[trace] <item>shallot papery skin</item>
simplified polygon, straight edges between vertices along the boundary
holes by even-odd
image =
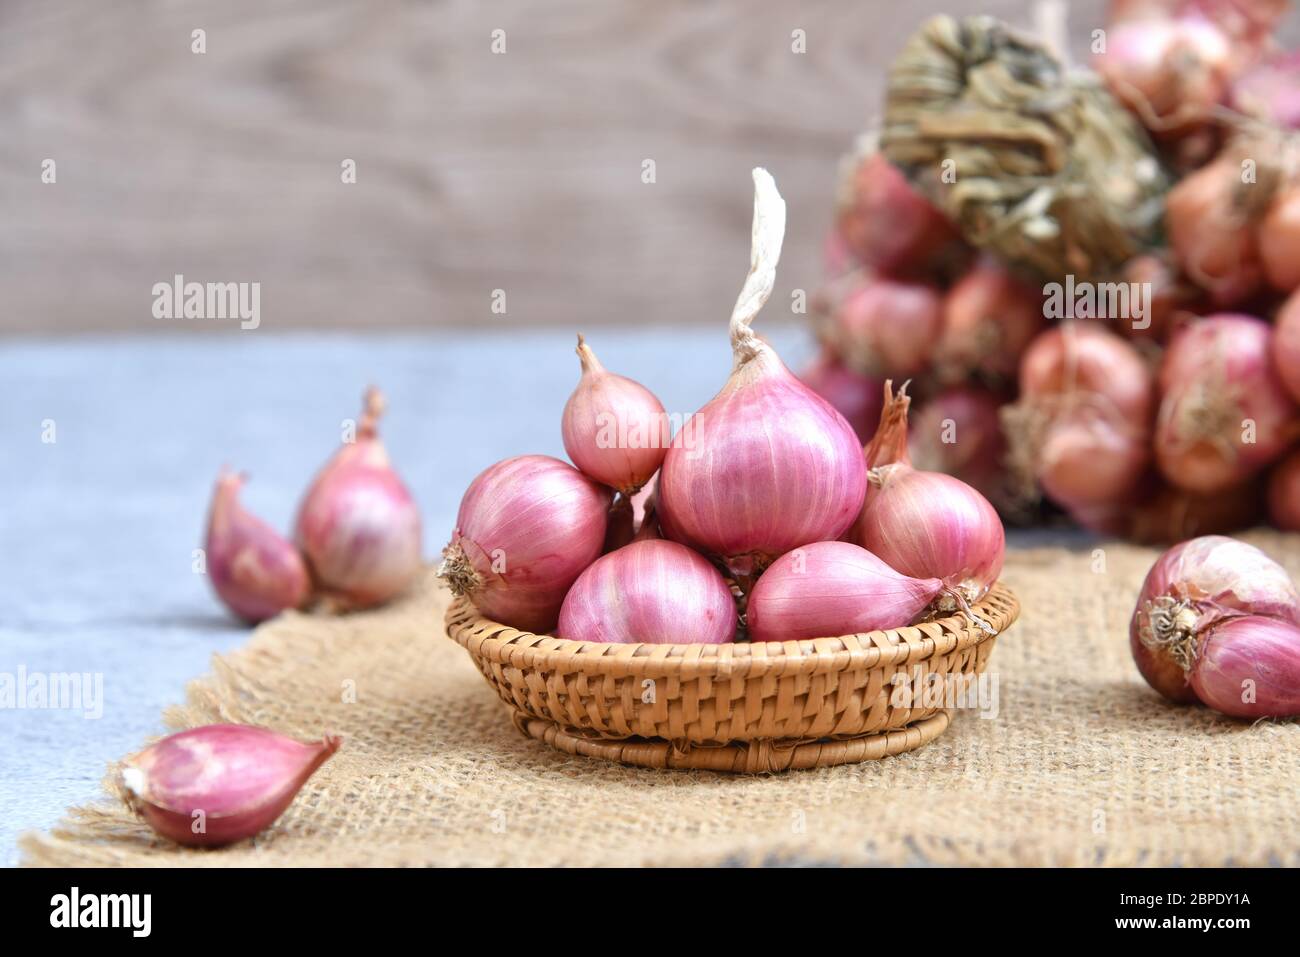
[[[607,530],[610,490],[566,463],[546,455],[527,455],[504,460],[487,468],[474,479],[461,501],[456,526],[438,572],[455,594],[468,596],[483,615],[521,630],[544,634],[555,625],[566,593],[581,572],[601,554]]]
[[[1246,615],[1258,615],[1300,626],[1300,596],[1286,571],[1256,547],[1226,536],[1209,535],[1183,542],[1166,551],[1150,569],[1142,586],[1130,625],[1130,648],[1140,672],[1153,688],[1174,702],[1188,703],[1198,699],[1188,680],[1201,636],[1224,619]]]
[[[782,556],[764,572],[748,597],[746,620],[750,641],[780,641],[840,636],[905,626],[916,620],[945,588],[939,578],[915,579],[902,575],[870,552],[847,542],[820,542],[801,547]]]
[[[1300,183],[1279,190],[1258,225],[1257,233],[1261,260],[1266,278],[1275,289],[1287,293],[1300,288]]]
[[[1014,379],[1022,354],[1045,325],[1041,294],[1018,280],[993,259],[984,259],[957,282],[944,298],[942,329],[934,357],[937,370],[945,381],[956,383],[977,375],[997,380]]]
[[[265,522],[245,510],[239,502],[239,493],[246,479],[242,475],[224,472],[218,478],[209,515],[205,548],[207,572],[218,596],[238,616],[252,624],[266,620],[285,610],[303,607],[310,594],[310,580],[306,566],[298,549]]]
[[[1184,177],[1169,192],[1166,201],[1166,224],[1170,245],[1183,271],[1220,306],[1228,307],[1244,301],[1261,287],[1264,277],[1252,214],[1242,198],[1255,195],[1244,191],[1238,158],[1225,152],[1212,162]]]
[[[1259,616],[1245,616],[1227,619],[1212,627],[1199,643],[1190,675],[1190,684],[1201,702],[1221,713],[1238,718],[1288,717],[1300,714],[1300,628],[1286,622]]]
[[[833,348],[855,369],[874,376],[906,376],[918,374],[928,367],[941,330],[943,300],[938,290],[929,284],[895,279],[880,274],[864,277],[846,294],[832,312],[828,335]]]
[[[658,482],[658,512],[663,533],[716,558],[742,580],[752,577],[778,556],[801,545],[838,538],[851,526],[861,507],[866,482],[865,465],[854,429],[835,408],[796,378],[767,343],[757,337],[749,324],[771,293],[784,230],[785,207],[772,179],[764,170],[755,170],[755,213],[751,270],[732,315],[733,372],[721,390],[677,433],[664,460]]]
[[[316,587],[332,604],[343,609],[365,608],[384,603],[407,589],[421,569],[421,516],[408,490],[393,468],[386,450],[377,433],[377,422],[384,409],[383,395],[374,387],[366,391],[364,412],[356,426],[355,440],[342,446],[316,476],[304,496],[298,513],[296,538],[308,562]]]
[[[608,643],[687,644],[719,644],[733,641],[737,622],[736,603],[722,575],[698,553],[678,543],[661,540],[646,540],[632,543],[597,560],[579,576],[565,598],[559,617],[558,636],[570,640]]]
[[[1279,379],[1293,400],[1300,402],[1300,289],[1287,299],[1280,308],[1275,318],[1273,341],[1273,365]]]
[[[838,233],[859,263],[888,272],[910,269],[922,269],[948,246],[958,241],[958,234],[951,222],[910,184],[904,174],[873,148],[868,147],[867,155],[855,157],[840,190],[836,223]]]
[[[824,349],[818,357],[800,376],[803,382],[840,412],[853,428],[861,443],[868,442],[875,428],[880,414],[882,381],[877,378],[863,375],[849,368],[830,351]]]
[[[155,832],[179,844],[194,846],[219,846],[252,837],[271,825],[284,811],[308,779],[341,746],[341,737],[327,736],[320,742],[304,743],[265,728],[232,724],[214,724],[172,734],[124,761],[119,779],[128,804]]]
[[[957,478],[935,472],[920,471],[912,467],[907,449],[907,412],[909,400],[904,390],[891,397],[888,382],[880,429],[863,455],[871,467],[870,482],[861,512],[849,539],[884,561],[896,571],[916,579],[937,579],[967,602],[977,601],[988,591],[1001,571],[1005,550],[1005,532],[995,509],[983,495]]]
[[[1214,493],[1237,485],[1277,458],[1296,437],[1299,411],[1273,369],[1271,326],[1261,320],[1248,316],[1218,313],[1186,327],[1175,336],[1165,354],[1160,373],[1162,397],[1154,440],[1156,461],[1163,475],[1171,482],[1192,492]]]
[[[667,417],[663,405],[648,389],[633,380],[607,371],[580,334],[577,348],[582,370],[580,381],[564,407],[562,422],[562,435],[566,452],[575,465],[586,475],[625,494],[632,494],[649,480],[660,467],[670,439]]]

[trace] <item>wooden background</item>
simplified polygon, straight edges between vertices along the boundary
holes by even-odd
[[[582,327],[604,322],[723,323],[747,267],[751,165],[768,165],[789,202],[789,232],[780,280],[784,290],[815,286],[837,159],[877,109],[885,67],[923,17],[940,11],[985,12],[1028,26],[1027,3],[1004,0],[632,2],[350,2],[7,0],[0,7],[0,266],[4,295],[0,334],[161,329],[151,314],[153,284],[181,272],[188,280],[262,282],[262,329],[457,326],[510,323]],[[1071,42],[1082,52],[1102,5],[1092,0],[1071,5]],[[506,290],[506,316],[491,314],[492,289]],[[356,160],[357,184],[341,183],[340,163]],[[57,162],[57,184],[41,184],[41,162]],[[194,28],[206,30],[207,53],[190,52]],[[807,53],[791,52],[794,29],[806,30]],[[505,30],[506,54],[490,51],[494,29]],[[640,181],[645,158],[656,161],[657,182]],[[185,332],[233,327],[190,323]]]

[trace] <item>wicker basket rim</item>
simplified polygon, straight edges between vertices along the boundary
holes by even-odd
[[[1019,617],[1019,602],[1005,585],[998,581],[973,609],[993,630],[992,635],[960,614],[904,627],[836,637],[775,642],[706,644],[619,644],[571,640],[521,631],[481,616],[468,598],[458,597],[449,608],[445,620],[447,636],[475,655],[499,663],[599,674],[660,673],[716,674],[730,678],[797,671],[822,673],[925,660],[936,654],[957,652],[998,636]]]

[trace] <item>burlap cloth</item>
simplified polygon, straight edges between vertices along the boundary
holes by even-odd
[[[1127,649],[1127,625],[1139,584],[1157,551],[1124,545],[1025,548],[1010,554],[1004,578],[1023,602],[1022,619],[1000,639],[990,664],[1000,683],[997,718],[961,711],[943,737],[915,752],[860,765],[752,777],[628,768],[565,755],[521,736],[464,651],[445,637],[441,623],[447,597],[430,576],[412,598],[385,610],[338,619],[293,614],[260,627],[244,649],[215,661],[213,674],[190,685],[187,706],[165,716],[171,727],[219,721],[251,722],[307,737],[335,729],[346,741],[274,827],[255,840],[217,851],[190,851],[161,842],[114,801],[72,810],[58,830],[22,840],[26,863],[57,865],[617,865],[834,862],[873,864],[1300,864],[1300,725],[1296,721],[1241,723],[1201,709],[1168,706],[1139,679]],[[1300,573],[1300,539],[1257,532],[1248,538]]]

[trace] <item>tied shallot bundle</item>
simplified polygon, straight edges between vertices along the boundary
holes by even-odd
[[[1162,397],[1155,437],[1156,461],[1165,478],[1182,488],[1206,494],[1223,491],[1246,480],[1278,457],[1298,434],[1297,407],[1284,388],[1272,365],[1272,329],[1263,321],[1247,316],[1219,313],[1184,328],[1175,337],[1165,355],[1160,374]]]
[[[856,435],[842,415],[790,372],[770,345],[755,335],[750,324],[772,291],[785,227],[785,206],[769,173],[756,168],[751,269],[735,307],[730,326],[734,362],[732,373],[720,392],[695,415],[693,428],[679,430],[665,456],[658,481],[658,515],[664,536],[695,548],[718,560],[745,586],[778,556],[802,545],[837,538],[851,526],[861,507],[866,483],[865,467]]]
[[[1179,703],[1201,702],[1227,715],[1248,718],[1300,714],[1300,597],[1286,572],[1261,551],[1243,542],[1220,536],[1204,536],[1173,547],[1156,562],[1145,579],[1131,623],[1130,645],[1136,663],[1145,680],[1165,697]]]
[[[884,392],[885,401],[879,429],[864,453],[870,470],[869,485],[860,516],[849,538],[900,573],[916,579],[939,579],[952,603],[945,610],[979,601],[996,580],[1002,566],[1005,548],[1004,528],[994,509],[984,496],[959,479],[941,473],[921,471],[912,466],[908,448],[908,408],[911,401],[902,388],[896,397],[887,381]]]

